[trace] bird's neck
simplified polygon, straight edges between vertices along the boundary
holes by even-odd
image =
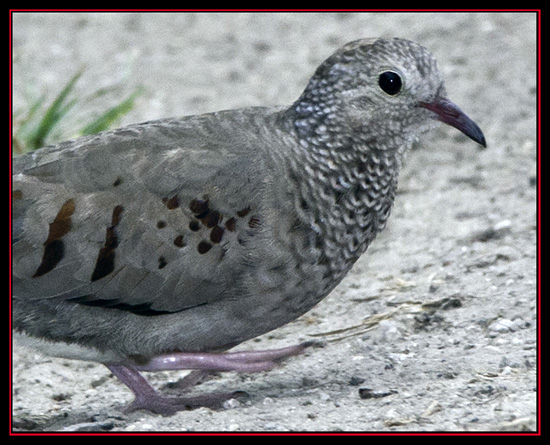
[[[293,144],[294,156],[289,156],[288,165],[290,177],[299,193],[295,206],[300,219],[318,233],[325,244],[324,249],[336,269],[334,273],[346,273],[385,225],[393,204],[397,183],[397,177],[400,165],[400,157],[397,150],[376,150],[375,141],[367,141],[355,134],[347,134],[345,127],[334,133],[329,116],[323,121],[309,118],[294,111],[291,115],[294,135],[298,138],[299,144]]]

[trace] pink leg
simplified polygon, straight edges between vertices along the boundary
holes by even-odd
[[[168,415],[181,410],[186,410],[204,406],[214,408],[220,406],[223,401],[239,396],[239,392],[211,394],[185,397],[166,397],[159,394],[138,371],[184,370],[189,369],[195,370],[183,380],[185,389],[189,387],[210,371],[230,371],[253,372],[270,370],[282,359],[302,353],[312,342],[306,342],[298,345],[280,349],[260,351],[249,351],[217,354],[213,353],[175,353],[154,357],[145,364],[122,365],[118,364],[106,364],[113,374],[129,387],[136,397],[126,411],[133,411],[139,409],[146,409],[155,413]]]
[[[159,394],[136,369],[121,365],[105,365],[110,369],[112,373],[131,389],[135,396],[134,400],[124,411],[129,412],[141,409],[145,409],[157,414],[170,415],[178,411],[187,410],[202,407],[219,408],[222,402],[231,398],[237,397],[240,392],[208,394],[199,396],[179,397],[167,397]]]
[[[310,341],[302,344],[279,349],[258,351],[249,351],[226,353],[175,353],[154,357],[144,364],[134,364],[135,368],[140,371],[150,371],[181,370],[188,369],[210,371],[224,371],[255,372],[266,371],[271,369],[276,366],[279,361],[291,356],[297,355],[303,352],[306,348],[312,344]]]

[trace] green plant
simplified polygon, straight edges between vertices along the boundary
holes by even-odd
[[[46,99],[45,94],[32,102],[27,110],[14,114],[14,126],[12,138],[12,150],[15,155],[38,149],[49,143],[55,143],[54,131],[58,128],[61,121],[67,118],[72,110],[76,107],[85,105],[112,92],[116,87],[104,88],[96,91],[84,98],[76,98],[74,92],[75,86],[85,71],[81,69],[73,75],[49,105],[45,105]],[[142,93],[143,89],[139,86],[126,98],[114,106],[92,119],[76,132],[77,136],[92,134],[111,128],[125,115],[133,109],[137,97]]]

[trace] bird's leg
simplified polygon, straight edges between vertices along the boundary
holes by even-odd
[[[224,401],[238,396],[240,392],[207,394],[203,395],[183,397],[168,397],[160,395],[136,369],[132,367],[123,365],[114,365],[108,364],[107,366],[115,376],[121,380],[134,393],[135,397],[134,401],[126,408],[125,412],[130,412],[141,409],[145,409],[157,414],[166,415],[171,415],[178,411],[187,410],[202,407],[219,408]]]
[[[175,353],[157,356],[152,358],[144,364],[134,364],[135,368],[140,371],[188,370],[219,371],[256,372],[269,370],[276,366],[278,362],[288,357],[300,354],[309,346],[313,343],[306,342],[297,345],[279,349],[256,351],[245,351],[222,353]]]
[[[276,366],[278,362],[288,357],[302,353],[313,342],[307,342],[297,345],[280,349],[257,351],[244,351],[224,353],[175,353],[154,357],[144,364],[121,365],[117,364],[106,364],[113,374],[126,384],[135,395],[135,399],[126,411],[133,411],[139,409],[146,409],[155,413],[167,415],[182,410],[186,410],[204,406],[214,408],[220,406],[223,401],[236,397],[243,392],[220,393],[183,397],[166,397],[159,394],[138,371],[193,370],[183,387],[187,388],[193,385],[202,377],[209,372],[220,371],[256,372],[269,370]]]

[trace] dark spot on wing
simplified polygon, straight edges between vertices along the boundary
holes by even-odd
[[[245,217],[251,213],[252,209],[249,205],[237,211],[233,214],[223,214],[215,208],[205,194],[202,199],[196,198],[190,201],[189,208],[193,214],[193,219],[189,224],[189,229],[194,232],[198,232],[205,229],[211,229],[209,235],[204,234],[206,239],[203,238],[197,245],[197,251],[201,254],[205,254],[216,244],[221,243],[226,229],[230,232],[238,231],[238,220]],[[246,234],[251,237],[254,233],[248,229],[257,229],[261,224],[260,218],[253,215],[248,217],[247,224],[248,228]],[[243,243],[242,238],[238,237],[236,242]],[[239,226],[244,230],[247,226]]]
[[[204,217],[202,222],[207,226],[205,227],[211,228],[217,225],[221,220],[221,216],[219,212],[215,210],[214,210],[210,212]]]
[[[55,268],[57,264],[61,261],[64,255],[64,245],[63,241],[59,240],[52,240],[52,241],[44,245],[43,257],[41,263],[32,277],[37,278],[49,272]]]
[[[179,206],[179,200],[178,195],[174,195],[173,197],[169,198],[163,198],[162,201],[169,210],[173,210],[178,208]]]
[[[174,245],[181,248],[185,246],[184,238],[183,235],[178,235],[174,240]]]
[[[123,182],[121,178],[119,177],[117,177],[113,183],[113,186],[116,187],[118,186]]]
[[[123,209],[123,206],[117,204],[112,211],[111,225],[106,229],[105,242],[103,247],[101,248],[97,258],[94,270],[91,276],[91,281],[96,281],[110,274],[114,270],[115,256],[115,252],[118,245],[118,236],[116,232],[117,227],[120,222]]]
[[[165,228],[167,224],[166,223],[165,221],[161,220],[160,219],[157,223],[156,227],[159,229]]]
[[[198,221],[191,221],[189,224],[189,229],[194,232],[198,231],[200,229],[200,225]]]
[[[198,215],[208,211],[209,209],[208,204],[209,200],[193,199],[189,205],[189,208],[193,214]]]
[[[112,213],[112,217],[111,222],[112,226],[116,226],[120,223],[122,211],[123,211],[123,207],[122,205],[119,205],[115,206]]]
[[[167,264],[167,263],[166,259],[162,256],[161,255],[158,259],[158,269],[160,269],[164,268]]]
[[[74,200],[71,198],[62,205],[53,222],[49,224],[49,229],[48,236],[44,244],[42,260],[33,276],[35,278],[42,276],[54,269],[64,256],[65,248],[62,238],[69,232],[72,226],[72,218],[75,208]]]
[[[236,212],[238,216],[242,218],[243,217],[249,214],[251,210],[251,208],[252,207],[248,206],[243,209],[239,211]]]
[[[212,230],[210,234],[210,240],[214,243],[220,243],[221,240],[224,232],[224,229],[219,226],[215,226]]]
[[[208,252],[212,247],[212,243],[211,245],[209,242],[202,240],[204,241],[199,242],[197,249],[200,254],[204,254]]]
[[[229,231],[234,232],[236,227],[236,219],[234,218],[229,218],[225,223],[225,229],[226,227]]]
[[[200,220],[205,220],[208,216],[210,213],[210,209],[208,209],[198,214],[193,215],[196,216],[194,217]]]

